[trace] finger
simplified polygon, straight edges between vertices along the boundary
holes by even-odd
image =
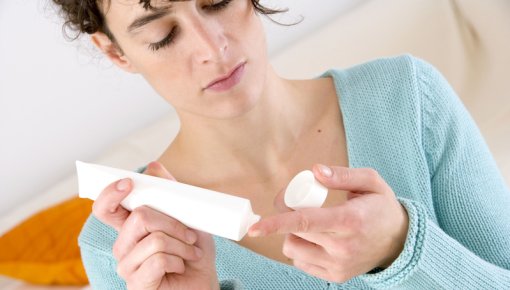
[[[330,282],[331,278],[329,272],[326,268],[307,262],[298,260],[293,260],[293,265],[297,268],[311,275]]]
[[[313,167],[314,174],[318,181],[328,188],[332,189],[349,191],[354,192],[359,192],[386,193],[389,187],[380,175],[374,169],[368,168],[351,168],[336,166],[327,166],[320,164],[318,164]]]
[[[344,206],[342,206],[327,208],[307,208],[294,211],[277,214],[269,217],[264,218],[250,227],[248,234],[253,237],[260,236],[265,236],[273,234],[281,234],[305,232],[327,232],[332,231],[336,227],[335,223],[339,221],[342,217],[341,215],[342,211],[340,208]]]
[[[118,271],[123,273],[126,277],[132,275],[143,263],[147,259],[157,253],[164,253],[173,256],[175,256],[183,260],[195,261],[200,259],[202,254],[201,250],[194,246],[182,242],[161,232],[153,232],[142,240],[127,254],[121,259],[118,265]]]
[[[120,205],[121,201],[132,191],[132,181],[128,177],[117,181],[107,186],[100,194],[94,202],[92,211],[95,216],[104,223],[112,227],[118,231],[130,213]]]
[[[316,244],[320,246],[326,250],[330,248],[334,247],[335,243],[339,239],[351,237],[351,233],[346,231],[347,232],[341,232],[319,233],[294,233],[292,234],[308,242]]]
[[[185,270],[184,262],[181,258],[163,253],[156,253],[145,260],[135,272],[128,276],[124,277],[119,273],[120,276],[126,280],[130,289],[158,289],[164,276],[168,273],[172,273],[183,274]]]
[[[288,234],[285,238],[283,245],[282,251],[284,255],[291,259],[303,261],[311,263],[314,261],[320,261],[324,263],[329,259],[329,256],[322,246],[308,241],[303,239],[296,235],[292,234]]]
[[[163,178],[173,180],[175,181],[175,179],[169,172],[160,162],[154,161],[148,164],[146,170],[145,168],[144,174]]]
[[[199,248],[202,252],[204,260],[205,259],[214,260],[215,254],[215,246],[213,238],[211,234],[202,231],[190,229],[190,230],[194,231],[197,236],[197,240],[196,241],[193,245]]]
[[[151,233],[156,232],[162,232],[183,242],[189,244],[195,243],[197,239],[196,233],[177,220],[151,208],[144,206],[135,209],[126,220],[119,232],[119,235],[114,245],[113,252],[114,256],[119,260],[128,252],[135,247],[136,244]]]

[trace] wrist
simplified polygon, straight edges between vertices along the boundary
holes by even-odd
[[[389,255],[384,258],[381,262],[377,268],[385,269],[391,266],[391,265],[400,255],[403,251],[407,236],[409,225],[409,219],[408,214],[404,206],[400,205],[401,217],[399,225],[396,229],[397,229],[396,233],[392,242],[390,246],[390,250],[388,251]]]

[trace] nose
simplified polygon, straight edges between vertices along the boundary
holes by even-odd
[[[200,19],[198,18],[193,21],[192,27],[193,31],[191,41],[193,41],[194,45],[193,57],[195,62],[201,64],[212,62],[220,62],[223,60],[228,48],[228,43],[221,26],[213,19]]]

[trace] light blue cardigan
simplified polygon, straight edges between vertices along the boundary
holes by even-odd
[[[365,274],[341,284],[331,283],[308,275],[295,268],[266,258],[225,239],[215,237],[217,253],[217,270],[223,289],[361,289],[384,288],[413,289],[510,289],[510,194],[485,143],[472,119],[448,83],[431,65],[410,56],[376,60],[347,69],[326,71],[321,77],[330,76],[334,78],[345,127],[350,167],[370,167],[376,169],[392,188],[408,212],[411,221],[403,252],[389,268],[374,274]],[[117,235],[115,231],[91,216],[85,225],[79,239],[83,261],[92,286],[96,289],[125,289],[125,284],[115,273],[116,263],[110,251]]]

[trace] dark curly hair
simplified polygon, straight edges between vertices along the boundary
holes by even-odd
[[[103,0],[52,0],[60,9],[60,11],[65,20],[63,27],[64,34],[70,39],[73,40],[77,39],[82,33],[92,34],[96,32],[104,32],[110,39],[114,40],[113,34],[111,33],[106,24],[101,6],[103,4]],[[259,13],[265,15],[271,15],[287,11],[287,9],[280,10],[268,8],[260,4],[258,0],[251,0],[254,9]],[[151,0],[138,0],[144,9],[149,10],[154,8],[151,4]],[[173,2],[190,1],[188,0],[167,0],[165,1]],[[70,36],[67,32],[70,30],[75,32],[75,36]],[[104,0],[106,5],[109,5],[111,0]]]

